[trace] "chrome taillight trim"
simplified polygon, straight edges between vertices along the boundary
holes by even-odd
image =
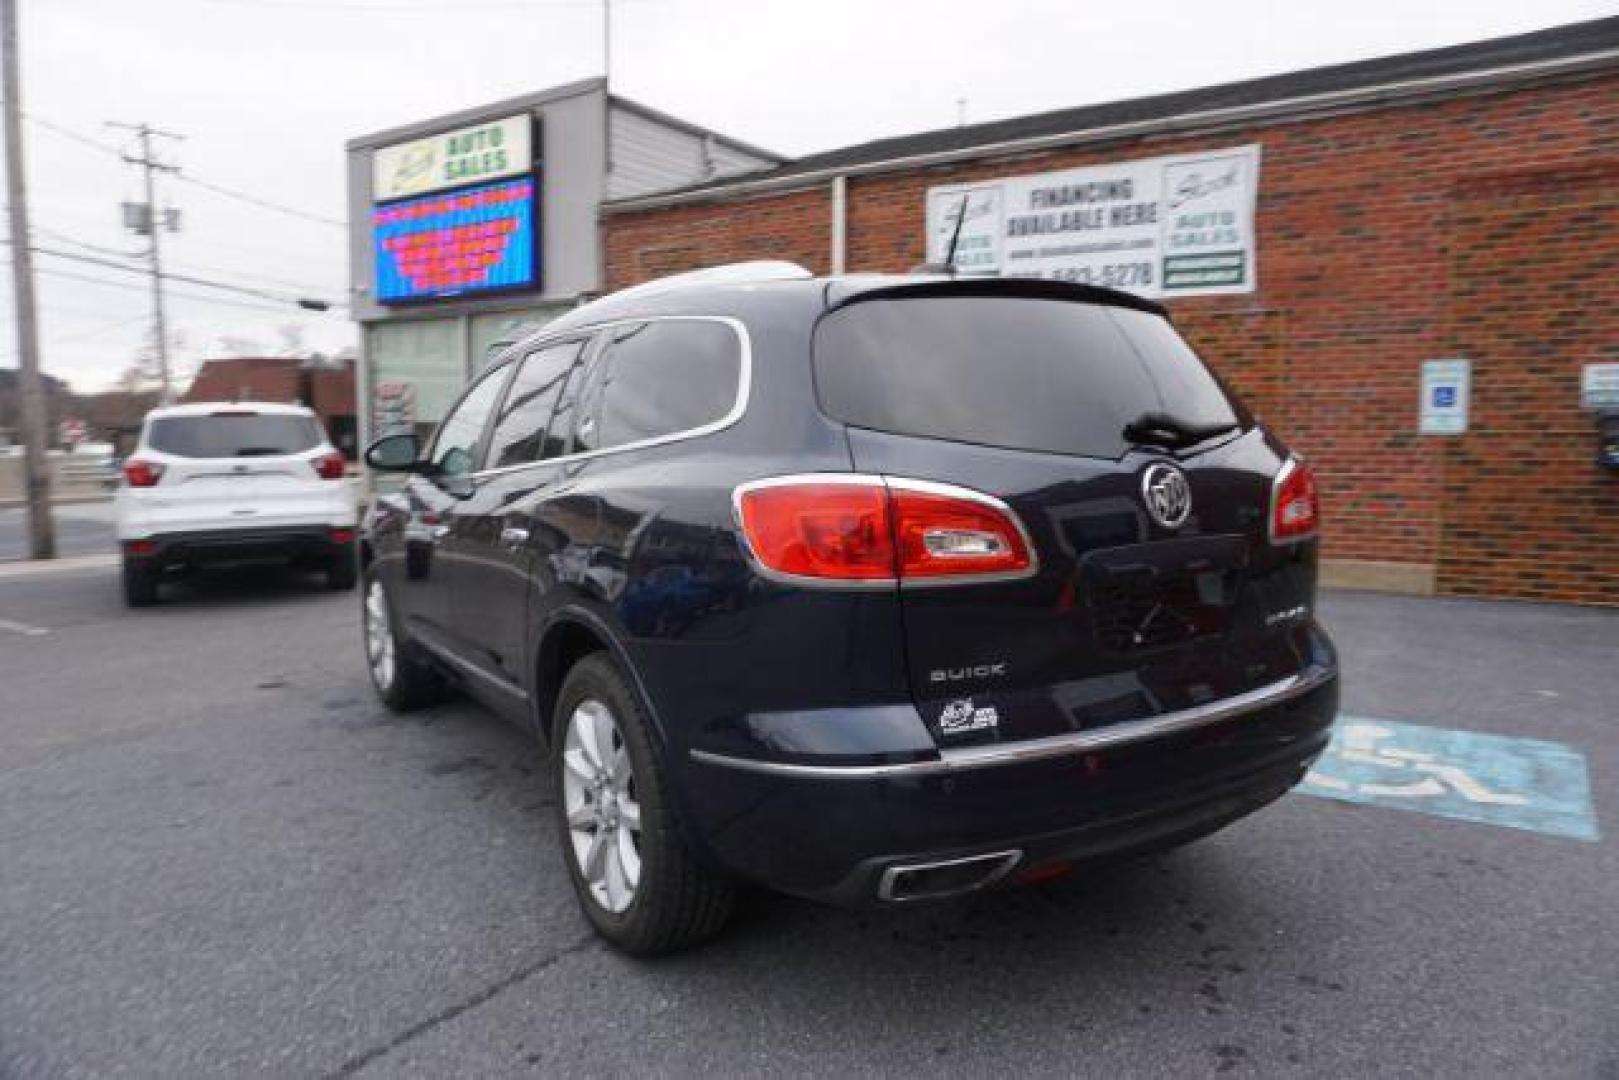
[[[816,588],[843,589],[903,588],[908,589],[948,587],[1024,580],[1038,573],[1040,564],[1038,552],[1026,527],[1017,512],[1005,501],[981,491],[944,482],[906,477],[852,472],[789,474],[758,479],[737,485],[732,492],[732,513],[741,545],[753,569],[768,579],[779,583]],[[1029,567],[1015,571],[951,575],[947,577],[844,579],[817,578],[777,571],[764,564],[748,542],[742,515],[742,497],[750,492],[763,488],[818,484],[883,487],[975,502],[995,510],[1012,522],[1029,556]]]

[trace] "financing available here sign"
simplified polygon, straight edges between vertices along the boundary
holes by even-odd
[[[928,262],[942,264],[956,235],[953,264],[960,274],[1047,278],[1115,288],[1152,298],[1254,291],[1257,278],[1254,229],[1261,147],[1249,145],[1217,151],[1146,159],[929,189],[926,206]]]

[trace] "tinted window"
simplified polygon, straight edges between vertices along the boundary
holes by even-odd
[[[148,435],[148,444],[158,451],[183,457],[206,458],[287,455],[314,449],[324,440],[315,418],[305,415],[240,412],[222,412],[217,414],[157,418],[152,421]]]
[[[439,428],[431,459],[437,466],[441,476],[461,475],[473,471],[478,460],[479,443],[502,387],[510,371],[509,367],[503,367],[488,374],[470,390]]]
[[[1239,423],[1235,407],[1209,371],[1165,318],[1138,310],[1062,300],[957,296],[872,301],[854,304],[829,316],[817,330],[814,348],[818,390],[824,411],[843,422],[878,430],[1010,448],[1116,458],[1128,450],[1122,428],[1143,413],[1167,413],[1194,426]]]
[[[583,347],[583,342],[568,342],[534,352],[524,360],[513,379],[491,441],[489,467],[496,468],[539,460],[543,457],[556,456],[555,440],[547,441],[546,432],[559,395]]]
[[[724,418],[735,405],[739,390],[741,358],[738,336],[726,323],[681,320],[645,323],[614,331],[602,363],[599,386],[590,391],[592,414],[579,434],[584,448],[609,448],[695,429]]]

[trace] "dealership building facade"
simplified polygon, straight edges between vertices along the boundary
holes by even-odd
[[[745,259],[786,258],[823,273],[900,272],[942,256],[964,212],[955,255],[964,273],[1030,274],[1118,286],[1161,299],[1183,332],[1272,428],[1313,461],[1323,486],[1328,581],[1413,592],[1619,603],[1619,436],[1602,463],[1604,407],[1619,408],[1619,18],[1516,37],[1191,91],[891,139],[803,158],[772,170],[611,203],[605,217],[607,284],[612,289],[678,270]]]
[[[781,164],[783,158],[611,94],[599,77],[359,137],[347,142],[352,311],[361,328],[360,421],[363,436],[406,423],[426,429],[436,422],[492,350],[602,291],[601,206],[607,201]]]
[[[565,252],[544,247],[558,278],[540,291],[493,300],[357,301],[374,390],[451,351],[466,369],[512,317],[536,318],[598,287],[614,289],[673,272],[750,259],[791,259],[819,273],[902,272],[950,253],[959,272],[1050,277],[1118,287],[1160,299],[1186,335],[1268,424],[1313,462],[1323,487],[1328,582],[1413,592],[1619,604],[1619,287],[1619,18],[1514,37],[1183,92],[899,137],[785,161],[742,147],[707,175],[608,188],[579,214]],[[377,253],[376,181],[368,153],[421,135],[420,128],[357,140],[350,148],[357,284]],[[545,123],[546,174],[557,197],[552,160],[607,143],[552,143],[566,127]],[[458,116],[429,127],[444,132],[470,121]],[[456,330],[412,325],[461,318]],[[680,126],[705,147],[719,138]]]

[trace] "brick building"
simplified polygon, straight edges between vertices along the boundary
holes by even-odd
[[[1328,580],[1404,591],[1619,603],[1619,471],[1598,465],[1597,414],[1580,403],[1585,366],[1619,362],[1619,18],[1515,37],[1178,93],[889,139],[806,157],[768,170],[606,204],[603,225],[607,284],[616,288],[674,271],[746,259],[787,258],[819,272],[905,271],[929,256],[929,196],[1071,170],[1218,152],[1249,153],[1255,174],[1246,285],[1178,294],[1162,272],[1149,291],[1162,295],[1178,325],[1267,422],[1315,463],[1324,486]],[[1466,430],[1455,434],[1424,434],[1419,425],[1424,362],[1452,358],[1471,361]],[[1021,219],[1035,232],[1069,222],[1045,213]],[[1082,201],[1099,190],[1066,184],[1045,189]],[[1453,405],[1456,393],[1435,389],[1433,403]]]
[[[294,357],[241,357],[205,361],[181,400],[187,402],[246,400],[305,404],[319,415],[334,445],[352,459],[357,457],[356,381],[354,360],[312,360]]]

